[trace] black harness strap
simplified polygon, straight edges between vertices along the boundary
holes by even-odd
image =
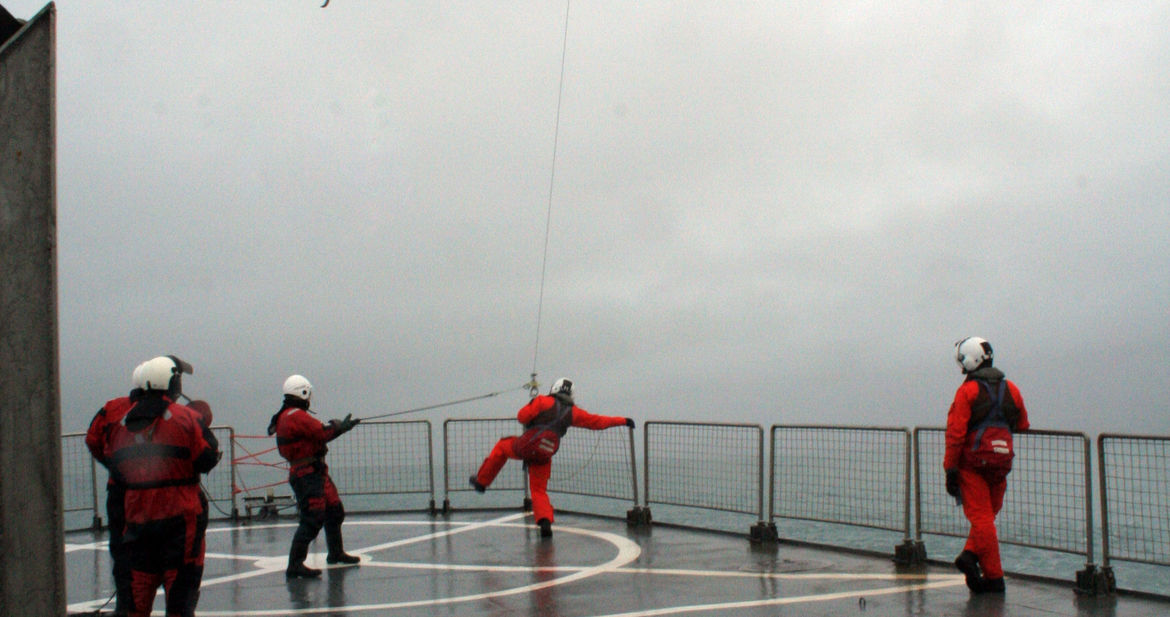
[[[559,436],[564,436],[568,429],[572,424],[572,405],[564,402],[558,399],[554,407],[541,413],[529,423],[525,427],[527,431],[535,428],[551,430],[555,431]]]
[[[1001,426],[1013,430],[1003,410],[1003,403],[1006,390],[1006,381],[999,381],[995,390],[993,391],[989,382],[978,379],[977,383],[986,391],[991,401],[990,408],[984,417],[977,421],[971,429],[975,434],[971,450],[977,450],[981,444],[984,431],[991,426]]]
[[[183,460],[190,457],[190,449],[184,446],[179,446],[149,442],[127,446],[116,451],[110,460],[115,465],[122,462],[145,458],[171,458]]]
[[[159,488],[191,485],[200,483],[198,477],[190,477],[186,478],[182,478],[144,482],[128,482],[124,483],[125,488],[135,490],[139,490]]]

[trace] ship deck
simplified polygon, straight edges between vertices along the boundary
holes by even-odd
[[[453,616],[639,617],[657,615],[731,616],[822,615],[907,616],[1162,616],[1170,614],[1169,599],[1129,594],[1095,597],[1076,594],[1071,582],[1009,577],[1005,594],[972,595],[952,566],[934,563],[904,568],[886,557],[792,543],[756,546],[740,535],[669,526],[628,527],[625,521],[582,514],[558,514],[553,537],[542,540],[528,513],[494,511],[461,511],[433,516],[427,513],[349,514],[343,528],[347,550],[363,558],[356,568],[325,565],[323,536],[315,541],[307,564],[325,569],[320,579],[284,579],[288,546],[296,524],[293,518],[245,522],[213,521],[208,529],[205,571],[197,614],[203,617],[244,615]],[[66,540],[69,615],[111,613],[110,563],[103,531],[68,532]],[[162,614],[161,590],[154,614]]]

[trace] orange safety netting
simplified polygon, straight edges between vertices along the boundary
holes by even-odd
[[[261,467],[288,471],[288,462],[282,458],[271,461],[260,458],[276,451],[276,446],[255,452],[246,447],[243,440],[268,440],[273,438],[267,435],[237,435],[233,437],[233,446],[246,455],[237,457],[230,462],[237,470],[236,479],[232,487],[233,495],[241,493],[250,493],[278,486],[286,485],[287,481],[283,480],[276,482],[249,487],[243,478],[242,468],[248,466]]]

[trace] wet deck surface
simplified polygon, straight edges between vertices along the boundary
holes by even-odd
[[[620,520],[560,514],[552,538],[541,540],[529,514],[492,512],[459,512],[434,518],[426,514],[350,515],[343,526],[347,551],[362,556],[360,567],[339,568],[324,565],[324,537],[317,537],[308,564],[326,569],[320,579],[285,581],[284,570],[295,522],[212,523],[208,531],[206,566],[197,614],[204,617],[238,615],[468,616],[631,617],[658,615],[729,616],[826,615],[888,616],[1090,616],[1163,617],[1170,614],[1170,602],[1131,597],[1087,598],[1076,595],[1071,585],[1009,579],[1006,594],[972,596],[954,569],[935,565],[902,570],[889,559],[784,544],[772,549],[754,549],[744,537],[665,527],[636,532]],[[104,533],[67,533],[68,600],[70,615],[97,610],[113,592]]]

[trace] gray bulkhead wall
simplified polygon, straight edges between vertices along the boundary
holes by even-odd
[[[0,271],[4,277],[0,290],[0,615],[11,617],[66,615],[66,605],[60,434],[56,268],[55,97],[55,7],[51,2],[6,41],[0,41]]]

